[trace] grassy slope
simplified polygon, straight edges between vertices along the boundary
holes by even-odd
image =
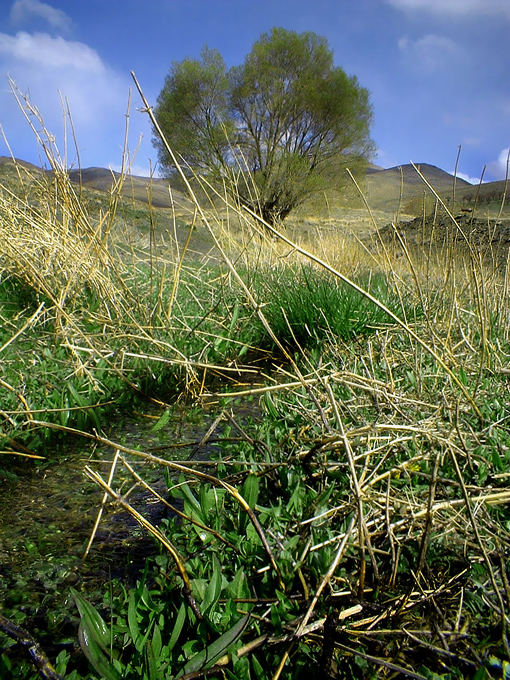
[[[399,206],[401,187],[403,181],[402,201],[401,205],[405,207],[415,197],[421,198],[425,194],[430,193],[426,186],[416,171],[410,164],[404,166],[374,171],[369,169],[366,176],[367,198],[370,206],[396,212]],[[426,164],[416,164],[420,171],[436,190],[441,195],[450,191],[453,185],[454,178],[449,174],[434,166]],[[462,186],[470,186],[463,180],[457,178],[457,185]]]
[[[126,179],[122,190],[122,196],[127,199],[148,203],[150,194],[150,201],[153,207],[160,208],[169,208],[171,204],[171,198],[169,192],[169,182],[163,179],[153,179],[132,175],[128,175]],[[85,187],[109,193],[113,184],[119,181],[121,175],[117,172],[97,167],[92,167],[79,170],[71,170],[69,174],[71,181]],[[179,191],[172,189],[172,197],[177,214],[190,211],[191,202]]]
[[[120,191],[120,199],[117,203],[113,235],[125,243],[137,248],[148,249],[150,244],[151,225],[154,245],[167,239],[168,233],[176,234],[181,247],[185,244],[192,215],[191,203],[181,192],[172,190],[170,197],[168,183],[164,180],[153,180],[151,187],[148,178],[132,176],[126,176]],[[112,191],[121,178],[119,174],[103,168],[90,168],[82,170],[72,170],[68,174],[81,203],[94,220],[110,211],[113,196]],[[0,185],[14,193],[26,196],[30,202],[40,201],[41,188],[51,183],[52,174],[30,163],[18,160],[14,163],[11,158],[3,156],[0,159]],[[208,254],[213,248],[212,239],[202,230],[198,229],[194,236],[192,247],[198,257]],[[148,204],[149,190],[151,194],[151,209]]]
[[[363,184],[366,188],[368,201],[372,209],[390,213],[395,212],[398,207],[401,177],[400,168],[380,169],[370,166]],[[108,192],[113,182],[118,181],[119,174],[102,168],[87,168],[80,171],[76,170],[70,171],[70,177],[73,182],[81,182],[84,186]],[[422,181],[410,164],[402,167],[404,182],[403,204],[417,196],[423,195],[424,186]],[[441,194],[451,189],[454,177],[434,166],[422,164],[420,168],[426,178]],[[132,176],[127,179],[123,191],[124,196],[146,202],[150,183],[147,178]],[[152,183],[152,202],[155,207],[165,207],[169,206],[168,181],[156,178]],[[334,213],[345,204],[345,196],[332,194],[332,201],[328,208]],[[174,191],[174,199],[178,206],[189,208],[189,202],[180,191]],[[347,191],[347,201],[359,203],[353,191]],[[463,180],[457,179],[458,186],[472,186]]]

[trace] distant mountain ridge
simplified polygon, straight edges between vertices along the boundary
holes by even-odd
[[[361,183],[369,205],[374,209],[390,212],[400,211],[417,214],[424,197],[434,197],[432,193],[411,163],[389,168],[384,168],[371,164],[367,167],[365,176]],[[415,163],[416,167],[426,180],[441,197],[447,198],[451,197],[455,186],[456,201],[467,203],[478,200],[484,202],[502,200],[506,185],[505,181],[490,182],[480,185],[472,185],[468,182],[445,171],[434,165],[426,163]],[[122,193],[124,197],[146,203],[150,200],[153,206],[168,208],[171,202],[168,180],[131,175],[127,175],[124,179]],[[97,191],[108,192],[121,176],[119,172],[100,167],[69,170],[69,176],[72,182]],[[182,205],[189,203],[188,199],[180,192],[171,188],[172,199]],[[43,172],[37,165],[21,160],[14,161],[28,170]],[[0,166],[14,163],[10,157],[0,156]]]
[[[180,192],[172,188],[172,198],[170,197],[168,180],[160,178],[152,178],[133,175],[125,175],[122,191],[124,197],[148,203],[149,199],[153,207],[169,208],[173,199],[182,205],[189,200]],[[89,188],[101,191],[110,191],[114,183],[118,182],[121,177],[121,173],[112,170],[99,167],[89,167],[89,168],[70,170],[69,175],[71,181]]]
[[[435,182],[441,185],[446,182],[453,183],[454,176],[438,167],[427,163],[417,163],[413,165],[410,163],[404,165],[387,168],[379,168],[372,166],[367,169],[366,174],[371,175],[376,174],[390,176],[398,176],[399,182],[402,175],[405,183],[416,184],[422,183],[422,180],[415,168],[432,184]],[[460,185],[467,185],[472,186],[469,182],[457,177],[456,182]]]
[[[400,166],[396,166],[386,169],[376,169],[369,167],[366,172],[365,185],[368,203],[373,208],[390,212],[396,212],[399,208],[404,212],[408,212],[410,206],[418,199],[431,194],[420,174],[426,179],[437,193],[442,196],[451,193],[455,183],[456,191],[471,186],[468,182],[445,171],[434,165],[423,163],[416,163],[414,168],[411,163]]]
[[[9,156],[0,156],[0,167],[6,165],[12,165],[16,164],[21,166],[29,170],[42,171],[42,168],[32,163],[19,159],[13,159]]]
[[[427,180],[438,195],[447,202],[452,201],[455,193],[455,204],[458,208],[480,206],[492,204],[494,208],[498,204],[510,204],[510,186],[507,180],[498,180],[484,183],[472,184],[459,177],[455,177],[434,165],[426,164],[415,164],[416,168],[411,164],[385,169],[377,170],[367,169],[366,180],[369,204],[371,199],[382,208],[395,209],[399,206],[396,197],[400,192],[403,177],[404,190],[401,203],[403,211],[412,214],[417,214],[422,210],[424,197],[435,200],[435,196],[427,187],[419,173]]]

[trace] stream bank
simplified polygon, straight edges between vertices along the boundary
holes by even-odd
[[[106,584],[118,580],[128,587],[133,585],[143,569],[147,557],[157,553],[155,542],[128,513],[107,503],[87,560],[82,559],[101,504],[102,492],[96,484],[85,476],[84,468],[87,464],[107,480],[114,452],[112,447],[91,440],[75,439],[69,441],[57,460],[18,471],[18,480],[6,484],[0,498],[0,596],[2,614],[28,630],[45,646],[50,645],[53,658],[62,644],[75,646],[77,614],[70,592],[71,587],[79,588],[92,600],[101,598]],[[107,438],[126,447],[154,454],[168,460],[208,460],[217,450],[225,424],[217,419],[219,408],[203,406],[177,407],[166,410],[151,405],[142,412],[120,417],[110,425]],[[129,492],[129,502],[156,526],[169,511],[148,491],[138,486]],[[160,470],[129,455],[130,462],[159,494],[165,495],[166,483]],[[244,403],[235,413],[241,422],[258,416],[258,407]],[[133,485],[133,479],[125,478],[124,493]],[[0,650],[5,641],[0,636]]]

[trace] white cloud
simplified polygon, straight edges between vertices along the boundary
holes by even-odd
[[[495,180],[505,179],[507,172],[510,178],[510,168],[508,168],[508,161],[510,152],[510,148],[504,148],[500,153],[497,160],[491,162],[487,164],[487,172],[490,177]]]
[[[13,36],[0,32],[0,124],[3,128],[15,155],[22,158],[33,156],[34,140],[8,86],[5,74],[9,75],[23,93],[28,93],[30,102],[38,108],[48,130],[55,135],[61,152],[65,144],[63,137],[63,114],[59,93],[68,101],[84,166],[104,163],[103,149],[107,147],[111,152],[112,140],[118,140],[119,159],[122,152],[126,108],[130,83],[127,75],[120,74],[106,65],[97,52],[84,43],[68,41],[61,37],[54,38],[44,33],[31,34],[22,32]],[[73,146],[69,127],[67,132],[68,144]]]
[[[8,60],[30,64],[38,69],[51,68],[70,68],[91,73],[98,73],[103,72],[105,68],[98,54],[84,43],[68,41],[61,37],[53,37],[45,33],[30,34],[25,32],[20,32],[13,36],[0,32],[0,58],[2,54]]]
[[[377,148],[376,152],[374,156],[374,162],[375,164],[385,168],[393,167],[399,164],[396,158],[393,153],[381,148]]]
[[[418,10],[442,17],[453,17],[487,16],[495,16],[502,15],[510,20],[510,4],[509,0],[386,0],[387,3],[398,9],[406,11],[413,11]]]
[[[144,165],[136,163],[132,163],[129,167],[129,174],[133,176],[140,177],[147,177],[147,178],[151,176],[151,169],[149,165],[150,164]],[[109,163],[108,168],[116,172],[120,173],[122,169],[122,165],[117,162],[113,163]],[[159,168],[152,166],[152,177],[156,179],[156,178],[160,177]],[[124,168],[125,173],[127,168]]]
[[[480,180],[480,178],[474,177],[472,177],[465,173],[457,171],[456,176],[460,179],[464,180],[474,185],[479,184]],[[448,170],[449,174],[454,175],[456,171],[452,170]]]
[[[451,67],[453,62],[461,61],[463,57],[463,51],[454,41],[446,37],[434,34],[428,34],[416,40],[411,40],[406,37],[399,38],[398,47],[408,61],[414,66],[418,66],[424,70],[431,72],[440,69],[444,69],[446,63]]]
[[[16,0],[11,8],[10,17],[15,24],[21,24],[35,17],[43,19],[54,28],[59,30],[66,31],[70,28],[71,20],[67,14],[63,11],[55,8],[39,0]]]

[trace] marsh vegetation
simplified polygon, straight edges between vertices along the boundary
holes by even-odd
[[[104,587],[88,587],[78,568],[71,583],[60,585],[61,600],[44,596],[34,603],[11,597],[2,606],[0,676],[30,679],[41,675],[79,679],[239,678],[506,677],[509,661],[508,638],[510,525],[508,368],[510,320],[508,263],[484,255],[437,195],[434,204],[450,225],[437,248],[418,248],[396,229],[388,240],[374,222],[371,242],[312,227],[308,237],[289,227],[278,230],[226,196],[206,199],[212,188],[204,182],[200,202],[191,190],[187,217],[171,202],[160,229],[147,209],[148,230],[126,232],[121,176],[97,211],[90,207],[91,195],[74,186],[50,141],[44,144],[53,173],[41,175],[15,165],[16,181],[0,189],[0,257],[2,484],[12,484],[21,467],[57,469],[63,445],[79,437],[111,452],[99,461],[92,455],[83,472],[98,488],[90,507],[122,510],[151,541],[151,552],[126,580],[105,577]],[[114,415],[159,406],[154,431],[171,431],[176,400],[195,418],[208,408],[206,435],[216,443],[207,463],[110,438],[107,427]],[[28,630],[46,652],[37,671],[15,633]],[[25,548],[52,557],[46,539]],[[157,517],[147,507],[147,495],[166,510]],[[52,575],[48,569],[43,586],[50,591]]]

